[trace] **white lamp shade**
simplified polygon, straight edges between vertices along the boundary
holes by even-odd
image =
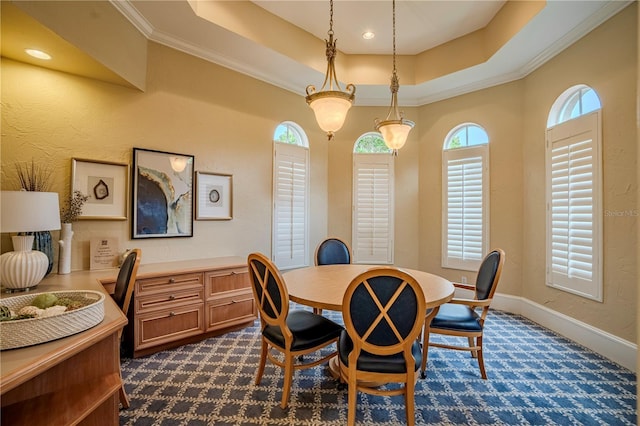
[[[25,191],[2,191],[0,197],[0,232],[32,232],[56,230],[60,229],[60,218],[58,194],[51,192]]]
[[[324,132],[337,132],[344,124],[348,111],[352,105],[351,101],[344,98],[334,97],[330,97],[324,96],[312,101],[309,105],[313,110],[319,126]]]
[[[406,142],[409,133],[413,126],[406,124],[394,123],[390,123],[379,126],[379,129],[388,148],[393,150],[397,150],[403,147]]]

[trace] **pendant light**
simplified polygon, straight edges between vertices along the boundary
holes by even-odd
[[[355,98],[355,86],[352,84],[347,84],[345,93],[342,91],[338,82],[335,71],[336,43],[333,38],[333,0],[330,0],[330,19],[328,35],[329,39],[325,40],[326,45],[327,68],[324,82],[319,92],[316,92],[315,86],[311,85],[307,86],[306,91],[306,101],[313,110],[315,114],[316,120],[323,131],[327,132],[328,140],[333,139],[333,134],[343,126],[347,114]]]
[[[390,110],[385,120],[380,122],[379,118],[375,120],[375,129],[381,133],[387,147],[393,150],[394,154],[397,155],[397,150],[404,146],[409,133],[415,124],[413,121],[403,118],[401,113],[398,109],[397,94],[399,87],[399,80],[397,76],[396,63],[396,34],[395,11],[395,0],[392,1],[393,15],[393,69],[390,88],[392,94]]]

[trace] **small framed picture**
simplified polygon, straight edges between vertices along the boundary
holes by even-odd
[[[196,174],[196,185],[197,189],[196,206],[196,220],[232,220],[232,202],[233,198],[232,189],[232,175],[197,171]]]
[[[71,194],[76,190],[89,197],[82,208],[82,212],[77,219],[108,220],[127,220],[129,189],[128,181],[129,173],[129,165],[124,163],[72,158]]]
[[[137,148],[133,148],[133,194],[131,230],[132,239],[150,238],[193,237],[193,189],[194,155],[188,155]]]

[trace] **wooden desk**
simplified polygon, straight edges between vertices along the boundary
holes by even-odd
[[[117,425],[119,421],[119,398],[118,391],[121,385],[118,331],[126,325],[127,320],[110,296],[104,300],[105,319],[101,323],[83,332],[54,341],[29,347],[2,351],[0,355],[1,372],[0,379],[2,425],[67,425],[71,424],[94,425]],[[53,291],[87,289],[106,292],[98,280],[100,276],[106,276],[114,271],[98,274],[87,271],[63,275],[53,274],[43,280],[32,293]],[[0,297],[10,297],[12,294],[4,294]]]
[[[302,268],[285,272],[283,276],[288,290],[290,299],[295,302],[316,308],[338,311],[342,311],[342,300],[347,287],[354,278],[361,273],[379,265],[345,264],[347,265],[334,265],[314,266]],[[454,288],[451,282],[441,277],[426,272],[404,268],[399,268],[413,276],[421,286],[425,296],[427,309],[436,307],[451,300],[454,294]]]

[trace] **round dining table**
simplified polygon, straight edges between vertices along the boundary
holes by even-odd
[[[313,266],[287,271],[283,275],[289,295],[291,301],[324,310],[342,311],[342,303],[344,294],[351,281],[361,273],[374,268],[394,267],[389,265],[347,264]],[[404,268],[397,268],[413,276],[419,283],[424,293],[427,309],[435,308],[451,300],[454,294],[454,287],[451,282],[439,276],[422,271]]]
[[[361,273],[374,268],[394,267],[390,265],[345,264],[313,266],[288,271],[282,274],[288,291],[290,300],[300,304],[323,310],[342,311],[343,296],[351,281]],[[451,300],[454,294],[454,287],[451,282],[439,276],[422,271],[404,268],[398,268],[412,276],[419,282],[424,294],[428,313],[425,319],[425,324],[428,325],[437,312],[440,305]],[[329,373],[336,379],[340,378],[340,369],[336,356],[329,361]]]

